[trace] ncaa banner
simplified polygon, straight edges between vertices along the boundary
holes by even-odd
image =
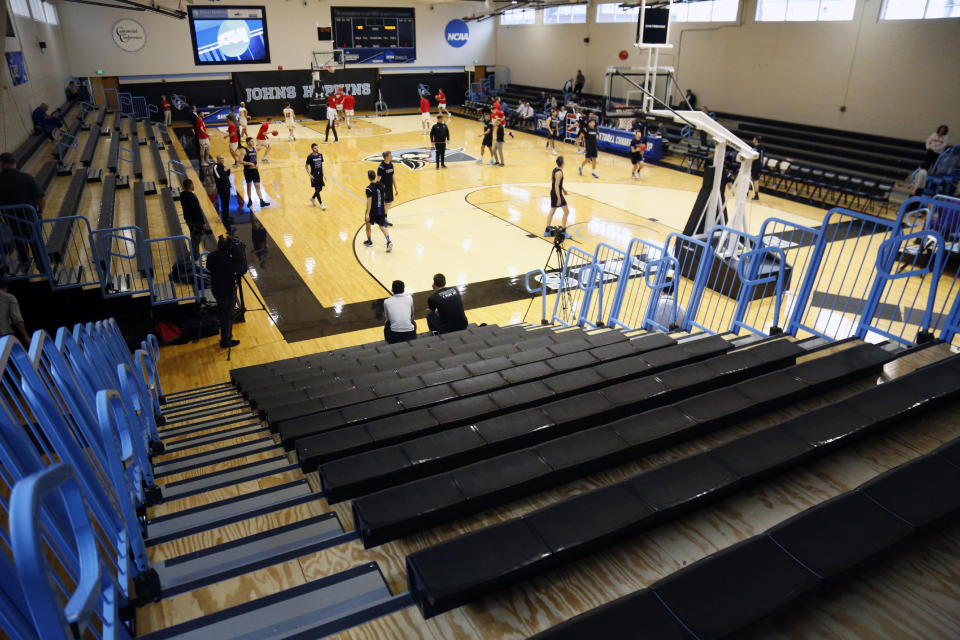
[[[463,20],[455,19],[448,22],[445,28],[445,39],[448,45],[455,48],[459,48],[467,44],[469,37],[469,27]]]

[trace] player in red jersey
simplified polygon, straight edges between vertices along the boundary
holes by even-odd
[[[232,120],[227,120],[228,130],[225,135],[228,139],[230,153],[234,160],[234,166],[240,166],[239,153],[239,134],[237,124]]]
[[[259,129],[256,138],[256,150],[265,149],[261,159],[262,162],[268,162],[267,156],[271,148],[271,145],[268,138],[271,117],[267,116]]]
[[[208,159],[212,159],[210,156],[210,141],[203,118],[205,114],[199,113],[195,123],[195,131],[201,152],[201,164],[205,164]]]
[[[348,128],[352,129],[352,120],[354,116],[355,102],[356,102],[355,97],[351,94],[347,94],[344,96],[343,107]]]
[[[421,115],[422,133],[428,134],[431,126],[430,121],[430,108],[429,101],[426,95],[420,95],[420,109]]]
[[[333,131],[335,142],[338,142],[338,135],[336,129],[336,120],[337,116],[335,95],[331,94],[328,96],[327,115],[327,125],[326,127],[324,143],[328,142],[330,132]]]
[[[342,87],[338,87],[336,91],[335,98],[335,105],[337,113],[337,119],[341,122],[345,120],[344,107],[345,93],[344,95]]]
[[[450,114],[447,108],[447,99],[442,88],[441,87],[435,97],[438,104],[438,113],[450,116]]]

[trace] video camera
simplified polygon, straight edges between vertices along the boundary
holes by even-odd
[[[234,235],[224,236],[220,235],[218,239],[218,247],[223,247],[227,255],[233,260],[240,263],[246,272],[248,264],[246,252],[246,244]]]

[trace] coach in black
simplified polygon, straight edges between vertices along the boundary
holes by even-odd
[[[450,138],[449,130],[442,115],[437,115],[437,123],[432,126],[430,133],[430,140],[435,144],[436,169],[445,168],[445,155],[446,145]]]

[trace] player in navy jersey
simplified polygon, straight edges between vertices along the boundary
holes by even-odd
[[[494,127],[491,119],[491,115],[489,112],[485,112],[483,116],[483,131],[481,135],[482,141],[481,140],[480,158],[476,161],[482,165],[485,149],[489,150],[491,159],[489,164],[494,164],[493,148],[493,137]]]
[[[389,150],[382,153],[383,160],[378,167],[377,172],[380,182],[384,191],[384,216],[386,226],[394,226],[386,218],[392,206],[394,200],[394,196],[399,194],[395,178],[394,167],[392,163],[392,154]]]
[[[637,129],[633,140],[631,140],[630,149],[630,160],[633,166],[631,178],[640,179],[640,172],[643,167],[644,159],[644,153],[646,146],[644,140],[644,135],[642,129]]]
[[[552,153],[556,155],[555,141],[560,138],[561,134],[560,125],[560,119],[558,115],[557,109],[551,109],[550,115],[547,121],[548,129],[548,135],[547,148],[551,149]]]
[[[550,211],[544,236],[565,234],[566,225],[569,214],[569,209],[565,197],[567,193],[563,186],[563,170],[564,160],[563,156],[559,156],[556,160],[556,166],[551,173]],[[555,212],[558,208],[563,210],[563,216],[560,227],[553,227],[552,223]]]
[[[258,167],[257,151],[254,145],[254,141],[252,137],[248,137],[246,140],[247,147],[243,147],[243,165],[244,179],[247,185],[247,205],[252,212],[252,202],[251,187],[255,187],[258,196],[262,207],[269,207],[270,203],[264,200],[261,190],[261,179]]]
[[[386,251],[391,253],[393,246],[387,227],[386,214],[384,198],[384,188],[381,182],[381,178],[373,169],[367,172],[369,183],[365,190],[366,198],[365,221],[366,240],[364,246],[372,247],[371,230],[372,223],[379,226],[386,239]]]
[[[582,169],[584,165],[590,163],[592,167],[592,171],[591,175],[595,178],[599,178],[596,172],[596,166],[598,151],[598,133],[595,120],[590,120],[585,129],[581,130],[580,135],[584,142],[584,159],[578,169],[580,175],[582,176]]]
[[[321,210],[327,210],[321,199],[321,192],[324,186],[323,165],[324,160],[322,155],[319,151],[319,146],[316,142],[311,145],[312,153],[307,156],[305,165],[307,173],[310,178],[314,192],[311,198],[311,204],[319,204]]]

